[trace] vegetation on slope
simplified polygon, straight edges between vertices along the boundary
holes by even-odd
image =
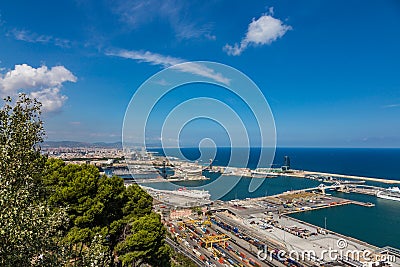
[[[62,160],[49,159],[41,154],[40,145],[44,136],[43,123],[40,119],[40,103],[30,99],[22,93],[15,103],[9,97],[0,111],[0,266],[138,266],[142,265],[159,266],[170,266],[170,249],[165,243],[166,231],[161,222],[160,216],[152,211],[152,198],[136,184],[125,188],[122,178],[100,176],[98,169],[89,165],[65,164]]]

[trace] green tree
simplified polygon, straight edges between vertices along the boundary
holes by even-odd
[[[24,94],[20,94],[19,99],[14,103],[11,98],[6,98],[0,112],[0,237],[0,266],[33,266],[38,265],[59,266],[65,257],[64,251],[58,242],[59,237],[63,235],[62,227],[68,219],[62,209],[53,209],[40,197],[43,190],[40,178],[45,166],[46,158],[41,155],[39,145],[43,140],[44,133],[42,121],[40,119],[40,103],[29,98]]]
[[[161,223],[159,215],[154,213],[151,213],[142,217],[127,224],[125,230],[127,234],[123,241],[118,244],[116,248],[118,255],[124,266],[130,266],[135,267],[144,264],[149,264],[152,266],[170,266],[170,261],[169,257],[170,249],[165,243],[165,229]]]
[[[136,184],[132,184],[126,188],[126,192],[127,200],[123,208],[123,212],[127,221],[138,218],[151,213],[152,211],[152,204],[153,200],[152,197],[139,186]]]
[[[152,198],[136,184],[126,188],[121,178],[100,176],[98,169],[89,165],[65,164],[62,160],[49,159],[41,154],[40,145],[44,136],[43,124],[40,118],[40,103],[22,94],[15,103],[9,98],[5,99],[4,105],[0,111],[0,266],[113,266],[117,260],[129,266],[143,264],[155,266],[170,266],[169,248],[164,242],[166,231],[160,220],[159,216],[152,211]]]
[[[103,255],[103,263],[112,261],[112,251],[118,240],[120,231],[123,227],[123,223],[119,221],[123,216],[122,208],[126,200],[126,194],[123,180],[117,177],[108,178],[107,176],[100,176],[98,169],[94,166],[88,165],[65,164],[62,160],[50,159],[46,163],[47,169],[46,174],[43,180],[48,189],[47,191],[48,197],[53,205],[61,205],[66,207],[70,222],[68,226],[68,232],[63,241],[69,245],[71,254],[74,254],[74,265],[86,265],[85,260],[85,256],[89,256],[92,245],[104,250],[99,254]]]
[[[172,251],[171,255],[172,261],[173,259],[172,266],[173,267],[197,267],[198,265],[196,264],[189,258],[183,254],[179,252]]]
[[[152,211],[152,197],[135,184],[125,187],[122,178],[115,177],[100,176],[98,169],[90,165],[65,164],[62,160],[50,159],[47,162],[47,171],[43,181],[47,188],[48,197],[53,205],[62,205],[66,207],[70,221],[67,234],[64,239],[65,244],[69,244],[70,251],[74,256],[74,265],[83,266],[91,265],[106,266],[114,265],[114,261],[120,261],[131,264],[130,257],[135,254],[134,260],[157,266],[162,262],[162,266],[169,266],[169,249],[164,243],[165,229],[160,220],[159,216]],[[146,233],[147,240],[134,246],[128,246],[133,240],[138,237],[138,233]]]

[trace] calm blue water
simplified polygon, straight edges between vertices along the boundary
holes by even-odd
[[[400,219],[399,215],[400,207],[400,202],[382,199],[371,196],[356,194],[337,193],[336,196],[355,200],[374,203],[376,206],[371,208],[352,205],[341,206],[300,213],[291,215],[292,217],[323,227],[325,218],[327,218],[327,228],[336,232],[359,239],[379,247],[389,245],[396,248],[400,248]]]
[[[300,213],[292,216],[305,221],[323,227],[326,216],[328,229],[362,240],[380,247],[389,245],[400,249],[400,202],[381,199],[371,196],[353,194],[333,193],[340,197],[362,201],[376,203],[375,207],[370,208],[351,205]],[[400,176],[400,149],[353,149],[331,148],[277,148],[273,167],[278,167],[282,165],[284,156],[290,156],[292,168],[325,172],[364,176],[399,180]],[[196,181],[177,183],[178,186],[195,187],[206,186],[216,180],[222,182],[207,188],[213,196],[226,192],[221,198],[222,200],[241,199],[275,194],[290,190],[316,186],[321,183],[313,180],[285,177],[281,177],[264,180],[256,191],[248,190],[251,179],[243,178],[231,189],[227,190],[226,185],[233,178],[212,173],[204,173],[212,179],[208,181]],[[195,148],[185,148],[181,151],[188,160],[196,160],[204,164],[208,163],[211,153],[203,149],[201,151]],[[231,152],[229,148],[219,148],[216,153],[214,165],[227,166]],[[250,154],[250,159],[246,166],[254,169],[257,165],[260,149],[254,148]],[[155,183],[150,186],[161,189],[175,189],[174,185],[165,183]],[[367,182],[371,184],[386,187],[390,185]],[[162,150],[152,150],[163,154]],[[166,153],[171,155],[172,150]],[[231,165],[235,166],[235,162]]]
[[[277,148],[275,154],[273,167],[278,167],[282,165],[284,156],[289,156],[291,161],[292,169],[296,169],[354,175],[393,179],[400,179],[400,149],[379,149],[357,148]],[[212,154],[212,149],[202,148],[202,150],[195,148],[182,148],[180,152],[189,160],[199,160],[199,163],[207,164]],[[231,148],[218,148],[215,156],[214,165],[227,166],[231,152]],[[252,148],[250,152],[250,158],[246,167],[252,168],[256,168],[260,152],[260,148]],[[166,154],[178,155],[174,149],[166,149],[165,152],[160,149],[149,149],[162,155]],[[247,149],[235,148],[234,151],[244,151]],[[241,165],[234,161],[232,166]],[[262,167],[268,167],[261,163]]]

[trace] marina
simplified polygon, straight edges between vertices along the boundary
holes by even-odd
[[[387,189],[378,191],[376,195],[379,198],[387,199],[389,200],[400,201],[400,191],[399,187],[392,187]]]
[[[288,166],[284,168],[245,168],[203,165],[196,161],[192,162],[183,161],[176,158],[166,158],[153,154],[146,159],[135,159],[142,163],[133,170],[140,170],[144,173],[153,168],[154,177],[140,177],[140,171],[136,174],[136,178],[125,176],[126,185],[132,182],[140,183],[152,195],[158,206],[163,216],[169,216],[168,209],[174,219],[190,213],[194,216],[193,210],[198,208],[205,209],[214,214],[216,219],[225,223],[242,229],[246,235],[255,237],[267,244],[282,249],[294,249],[299,252],[310,248],[323,247],[330,243],[334,246],[335,239],[342,238],[354,242],[354,246],[359,248],[364,246],[372,251],[382,250],[384,246],[376,246],[375,242],[369,243],[357,234],[346,235],[344,231],[331,229],[333,218],[328,219],[328,227],[297,218],[316,213],[328,213],[332,210],[365,209],[365,214],[370,210],[374,210],[382,205],[378,200],[377,194],[386,190],[385,185],[392,182],[394,186],[398,181],[368,177],[321,172],[293,170]],[[227,180],[236,179],[242,177],[238,184],[221,200],[213,199],[214,191],[220,187],[208,186],[218,179]],[[245,193],[252,179],[265,178],[261,187],[251,194]],[[190,254],[197,259],[206,254],[201,252],[200,246],[193,244]],[[396,242],[382,243],[393,251],[397,247]],[[301,262],[301,266],[311,266],[316,263],[310,262]],[[235,257],[231,258],[226,257],[225,262],[235,261]],[[328,264],[324,259],[320,258],[316,262]],[[230,238],[236,242],[243,241],[232,236]],[[224,266],[217,263],[222,256],[215,262],[216,266]],[[267,218],[274,218],[269,224]],[[201,243],[208,240],[199,238]],[[323,239],[317,239],[315,235],[319,236]],[[186,246],[181,236],[183,246]],[[350,265],[342,262],[343,266]],[[257,263],[264,267],[262,262]],[[274,266],[278,265],[277,261]]]

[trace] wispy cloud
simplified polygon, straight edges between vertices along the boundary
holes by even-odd
[[[54,36],[37,34],[37,33],[25,30],[21,30],[17,29],[13,28],[15,29],[10,30],[8,34],[10,36],[17,40],[33,43],[52,44],[64,48],[68,48],[72,46],[73,42],[69,40],[55,37]]]
[[[162,80],[154,81],[154,83],[162,86],[167,86],[171,84],[164,79],[160,79]]]
[[[189,18],[188,14],[190,10],[190,4],[188,1],[180,0],[166,0],[162,1],[156,0],[136,0],[130,1],[120,0],[116,0],[112,9],[114,13],[118,16],[121,21],[130,27],[136,28],[142,25],[150,23],[158,19],[162,19],[166,21],[174,31],[177,38],[180,39],[187,39],[203,37],[208,38],[206,35],[210,35],[211,28],[211,24],[201,24],[193,18]]]
[[[284,24],[282,21],[273,17],[274,11],[271,6],[268,13],[263,15],[259,18],[257,20],[253,18],[252,22],[249,24],[247,32],[245,36],[241,41],[240,44],[236,43],[233,45],[226,44],[223,49],[228,55],[238,56],[250,45],[261,45],[270,44],[283,36],[287,31],[292,29],[292,27]]]
[[[205,33],[205,37],[210,40],[215,41],[217,39],[216,35],[211,34],[207,33],[206,35]]]
[[[0,11],[0,26],[4,25],[4,20],[2,19],[2,15]]]
[[[120,49],[122,50],[112,50],[106,51],[105,55],[111,56],[115,56],[135,60],[139,62],[143,62],[148,63],[152,65],[157,65],[161,66],[165,68],[172,66],[177,70],[183,72],[195,74],[204,77],[209,78],[213,80],[224,84],[229,85],[230,81],[227,77],[225,77],[221,74],[203,64],[195,62],[189,62],[183,59],[170,56],[167,56],[147,51],[127,50]],[[180,64],[180,63],[188,62],[185,64]]]
[[[400,103],[396,103],[398,104],[394,104],[384,105],[383,108],[393,108],[400,107]]]
[[[169,67],[173,65],[185,62],[185,60],[178,58],[169,56],[165,56],[160,54],[154,53],[148,51],[126,50],[121,49],[118,49],[114,50],[109,50],[104,53],[108,56],[115,56],[135,60],[139,62],[144,62],[148,63],[152,65],[160,65],[164,67]]]

